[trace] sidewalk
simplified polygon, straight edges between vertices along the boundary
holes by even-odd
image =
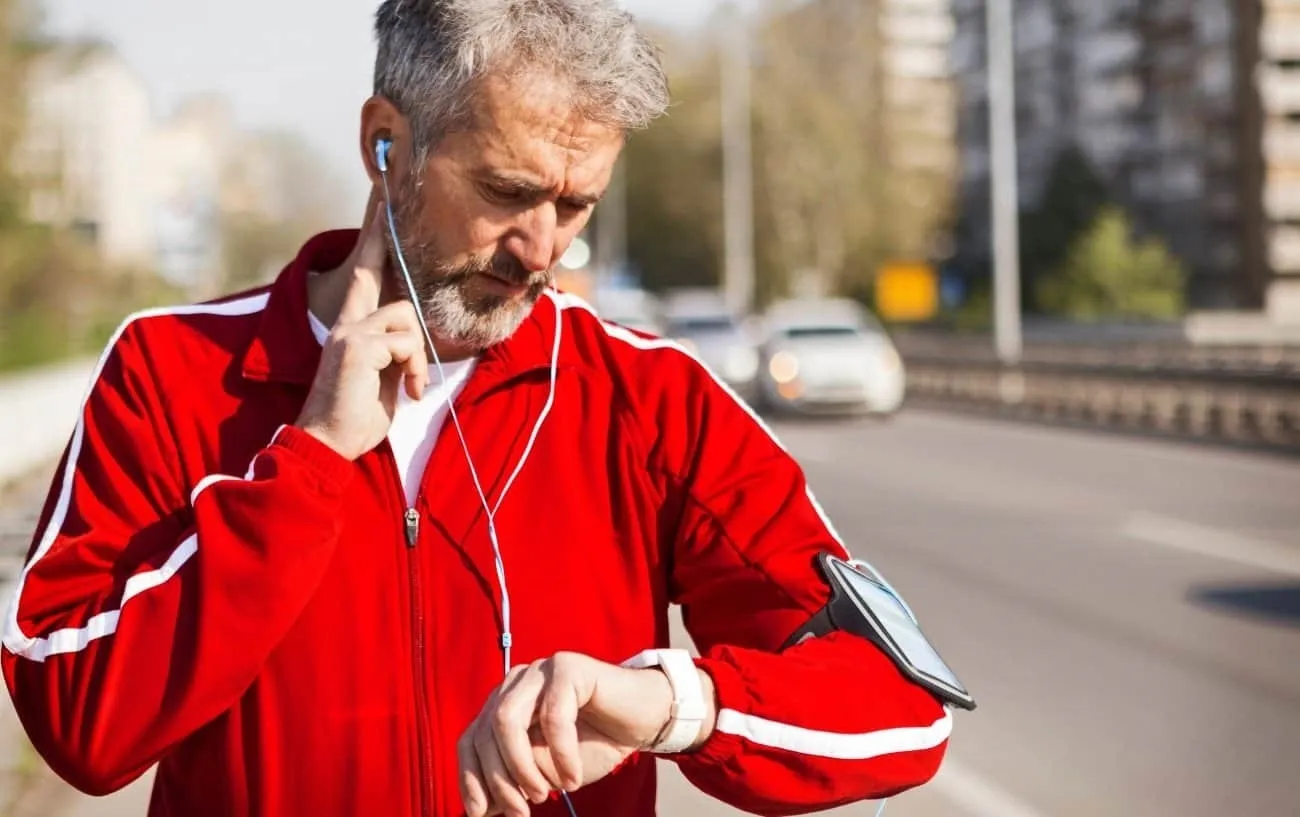
[[[131,785],[108,797],[96,798],[87,796],[66,787],[62,790],[54,805],[58,810],[47,812],[43,817],[146,817],[153,778],[152,770]]]
[[[48,468],[23,474],[20,478],[13,473],[4,475],[0,497],[0,610],[7,611],[14,592],[16,578],[21,569],[52,468],[52,463]],[[0,703],[0,817],[17,817],[24,812],[29,794],[45,775],[45,766],[32,750],[13,709],[9,695],[5,690]]]

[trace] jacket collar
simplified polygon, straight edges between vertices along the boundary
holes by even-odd
[[[242,372],[246,378],[257,381],[286,383],[308,386],[313,382],[320,357],[320,346],[311,330],[308,318],[307,277],[311,272],[333,269],[345,260],[358,239],[359,230],[324,231],[308,240],[272,284],[257,332],[244,354]],[[554,298],[542,297],[526,319],[509,339],[484,351],[462,398],[470,401],[505,383],[540,370],[549,371],[559,307]]]

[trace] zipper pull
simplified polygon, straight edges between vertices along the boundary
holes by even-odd
[[[404,517],[406,540],[408,547],[415,548],[418,539],[419,525],[419,512],[414,508],[409,508],[404,512]]]

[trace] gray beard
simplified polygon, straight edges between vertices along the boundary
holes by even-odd
[[[503,255],[486,259],[474,259],[462,265],[450,265],[431,239],[418,240],[406,232],[407,225],[418,224],[421,200],[418,183],[409,176],[402,188],[402,197],[395,210],[400,246],[430,333],[434,338],[478,352],[505,341],[515,333],[553,279],[553,271],[529,274],[513,256]],[[475,276],[488,271],[506,280],[527,285],[528,289],[522,300],[471,291]]]

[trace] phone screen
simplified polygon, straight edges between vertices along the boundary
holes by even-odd
[[[965,688],[935,650],[895,597],[877,582],[843,562],[833,561],[833,566],[839,573],[863,607],[871,610],[902,653],[906,661],[921,672],[965,693]]]

